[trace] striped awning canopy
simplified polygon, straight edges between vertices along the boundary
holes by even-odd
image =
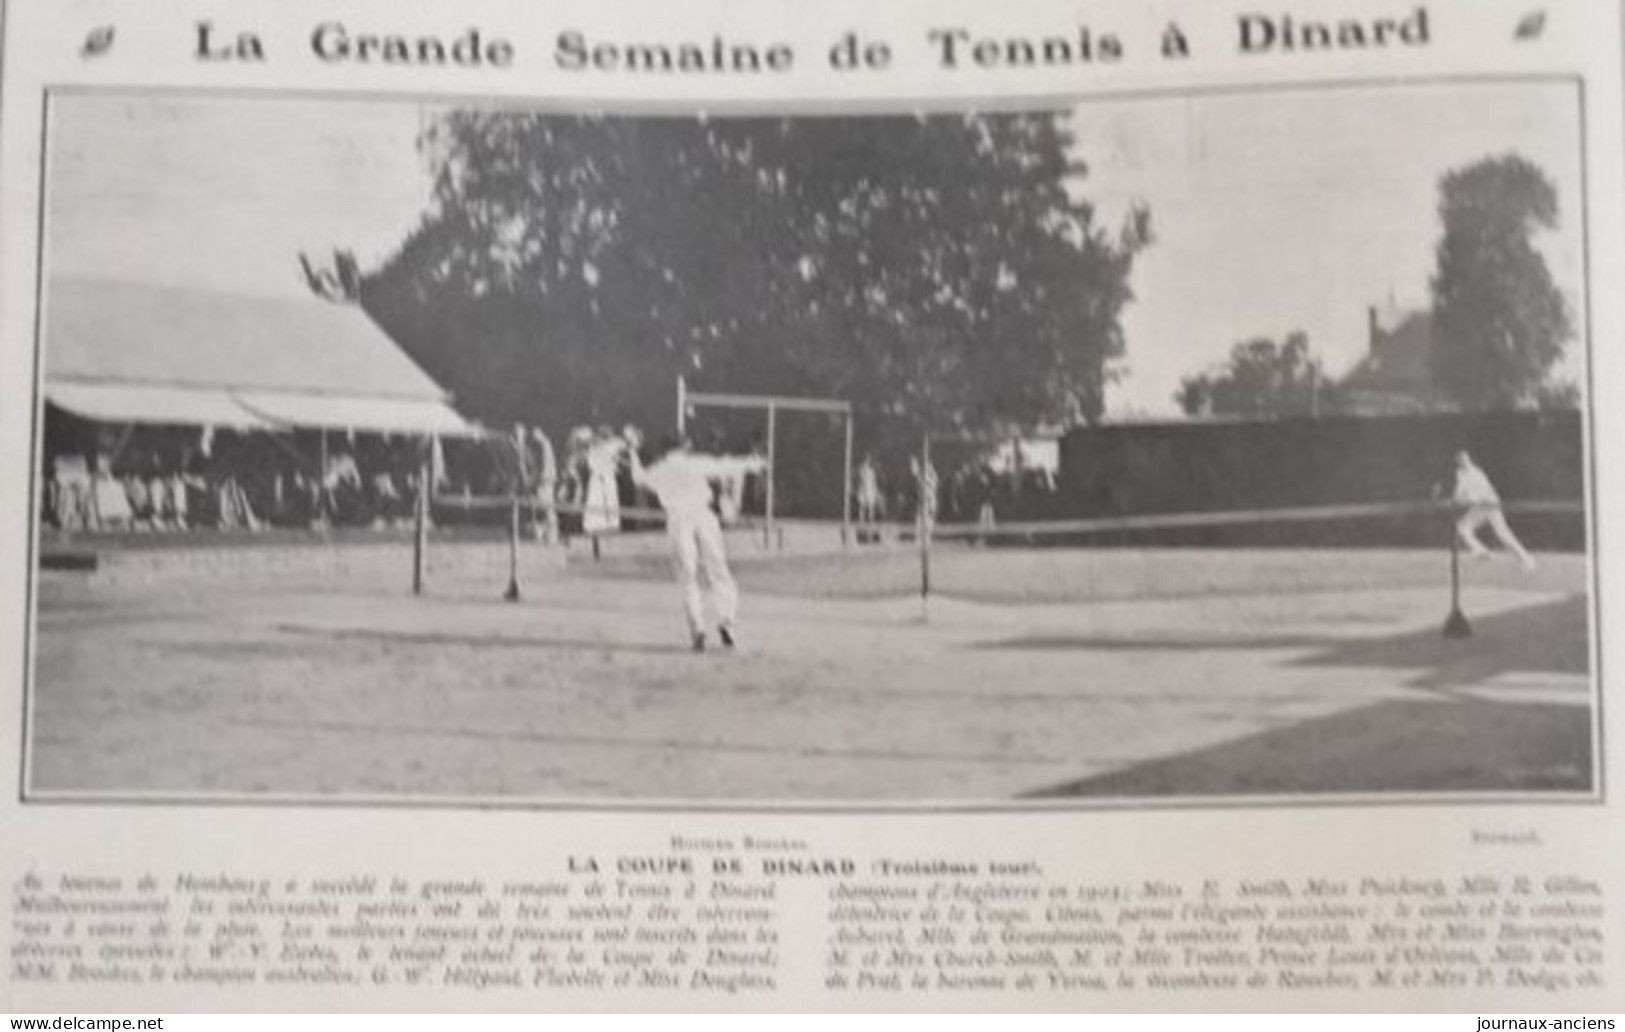
[[[50,402],[81,417],[103,422],[212,426],[245,429],[311,428],[448,435],[478,435],[481,430],[457,412],[446,393],[357,305],[328,302],[313,296],[260,297],[186,287],[60,277],[50,281],[44,300],[45,395]]]

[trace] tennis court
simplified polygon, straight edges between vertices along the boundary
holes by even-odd
[[[1449,553],[1436,549],[1044,547],[945,542],[932,549],[932,598],[919,597],[919,552],[906,542],[841,551],[838,546],[768,550],[737,534],[732,546],[744,600],[742,651],[690,654],[658,533],[611,541],[601,561],[526,548],[521,601],[501,602],[507,553],[495,542],[435,553],[429,595],[410,595],[398,545],[335,572],[284,556],[251,563],[149,563],[132,575],[48,573],[41,577],[30,760],[33,793],[478,798],[513,800],[932,803],[1325,793],[1591,791],[1593,709],[1584,557],[1545,553],[1532,573],[1506,560],[1462,565],[1462,599],[1476,634],[1449,641],[1439,631],[1449,605]]]

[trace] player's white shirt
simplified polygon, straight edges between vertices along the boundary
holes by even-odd
[[[1494,506],[1500,503],[1499,495],[1484,471],[1475,465],[1470,464],[1456,468],[1453,499],[1457,504],[1465,506]]]
[[[713,479],[736,476],[762,468],[765,464],[761,459],[705,456],[678,450],[673,452],[649,467],[634,466],[634,481],[655,493],[663,510],[673,519],[694,519],[710,512]]]

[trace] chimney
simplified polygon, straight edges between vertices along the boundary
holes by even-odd
[[[1379,318],[1377,306],[1371,304],[1368,308],[1368,348],[1372,351],[1376,350],[1380,332]]]

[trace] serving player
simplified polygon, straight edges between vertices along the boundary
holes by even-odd
[[[720,643],[729,650],[736,646],[737,587],[729,568],[721,526],[713,506],[713,480],[766,470],[766,460],[759,457],[719,457],[695,454],[685,438],[669,437],[652,449],[650,466],[645,467],[638,454],[639,439],[629,436],[627,452],[634,483],[654,493],[665,515],[676,575],[693,650],[702,653],[707,646],[706,596],[707,592]],[[706,590],[702,592],[700,581],[703,575]]]

